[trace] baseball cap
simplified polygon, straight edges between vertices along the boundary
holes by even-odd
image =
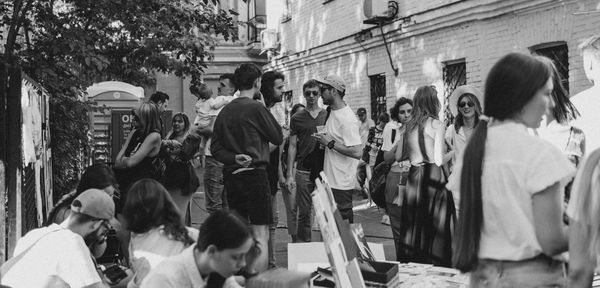
[[[345,92],[346,86],[344,80],[340,77],[336,75],[331,74],[326,76],[323,78],[319,78],[315,80],[320,83],[329,85],[341,92]]]
[[[115,211],[115,205],[112,198],[108,195],[105,191],[97,189],[88,189],[82,193],[72,202],[71,206],[71,210],[78,213],[85,214],[92,217],[99,219],[109,220],[113,219]]]
[[[361,107],[362,108],[358,108],[357,111],[357,115],[365,115],[367,112],[365,108]]]

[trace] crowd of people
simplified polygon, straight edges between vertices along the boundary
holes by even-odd
[[[276,267],[273,245],[279,216],[275,194],[281,190],[286,209],[288,233],[292,242],[312,242],[313,212],[311,195],[320,172],[326,175],[342,220],[354,223],[353,196],[363,193],[386,211],[382,222],[391,226],[397,261],[425,263],[454,268],[471,273],[471,287],[590,287],[600,249],[600,202],[598,194],[600,147],[598,117],[600,109],[600,35],[582,43],[584,70],[594,87],[570,98],[551,59],[511,52],[498,60],[488,73],[483,92],[471,85],[458,86],[448,98],[452,119],[439,119],[442,102],[434,85],[419,86],[411,99],[399,97],[388,113],[381,110],[375,123],[361,107],[355,113],[347,103],[347,84],[340,76],[332,74],[306,81],[302,86],[303,104],[293,105],[288,126],[276,104],[282,102],[286,78],[279,71],[264,72],[255,64],[244,64],[220,78],[216,96],[206,84],[193,84],[189,91],[198,99],[193,123],[183,112],[173,115],[171,131],[163,136],[162,112],[168,108],[169,95],[158,91],[133,111],[133,128],[112,165],[96,164],[86,168],[75,191],[65,194],[52,210],[42,228],[31,231],[18,241],[13,257],[1,267],[2,284],[12,287],[106,287],[125,283],[126,287],[243,287],[246,278]],[[203,169],[207,218],[198,229],[191,227],[190,200],[197,188],[199,171]],[[117,253],[120,265],[101,267],[99,261]]]

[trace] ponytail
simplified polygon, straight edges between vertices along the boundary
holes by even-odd
[[[483,222],[482,197],[482,189],[481,180],[488,126],[488,121],[480,120],[468,144],[465,149],[463,163],[460,186],[460,210],[453,246],[454,255],[452,260],[454,266],[462,272],[467,272],[475,269],[477,265],[482,226]]]

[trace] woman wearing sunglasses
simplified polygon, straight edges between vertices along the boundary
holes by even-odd
[[[450,107],[451,112],[454,118],[454,124],[446,130],[445,141],[449,148],[447,154],[445,154],[445,161],[452,159],[452,164],[456,163],[456,159],[461,156],[467,143],[470,138],[475,127],[478,123],[479,117],[482,113],[482,109],[480,100],[483,94],[476,88],[470,85],[464,85],[456,88],[451,95],[449,99]]]

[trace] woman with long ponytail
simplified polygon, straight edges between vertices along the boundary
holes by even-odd
[[[463,272],[471,272],[471,287],[566,287],[564,264],[557,255],[567,250],[566,230],[562,221],[562,193],[564,186],[573,176],[575,170],[572,164],[558,149],[528,132],[528,128],[538,128],[542,117],[552,106],[553,76],[551,68],[538,58],[523,54],[512,53],[503,57],[492,67],[485,84],[484,113],[465,150],[463,159],[459,159],[447,186],[454,194],[460,194],[460,212],[453,245],[453,265]]]

